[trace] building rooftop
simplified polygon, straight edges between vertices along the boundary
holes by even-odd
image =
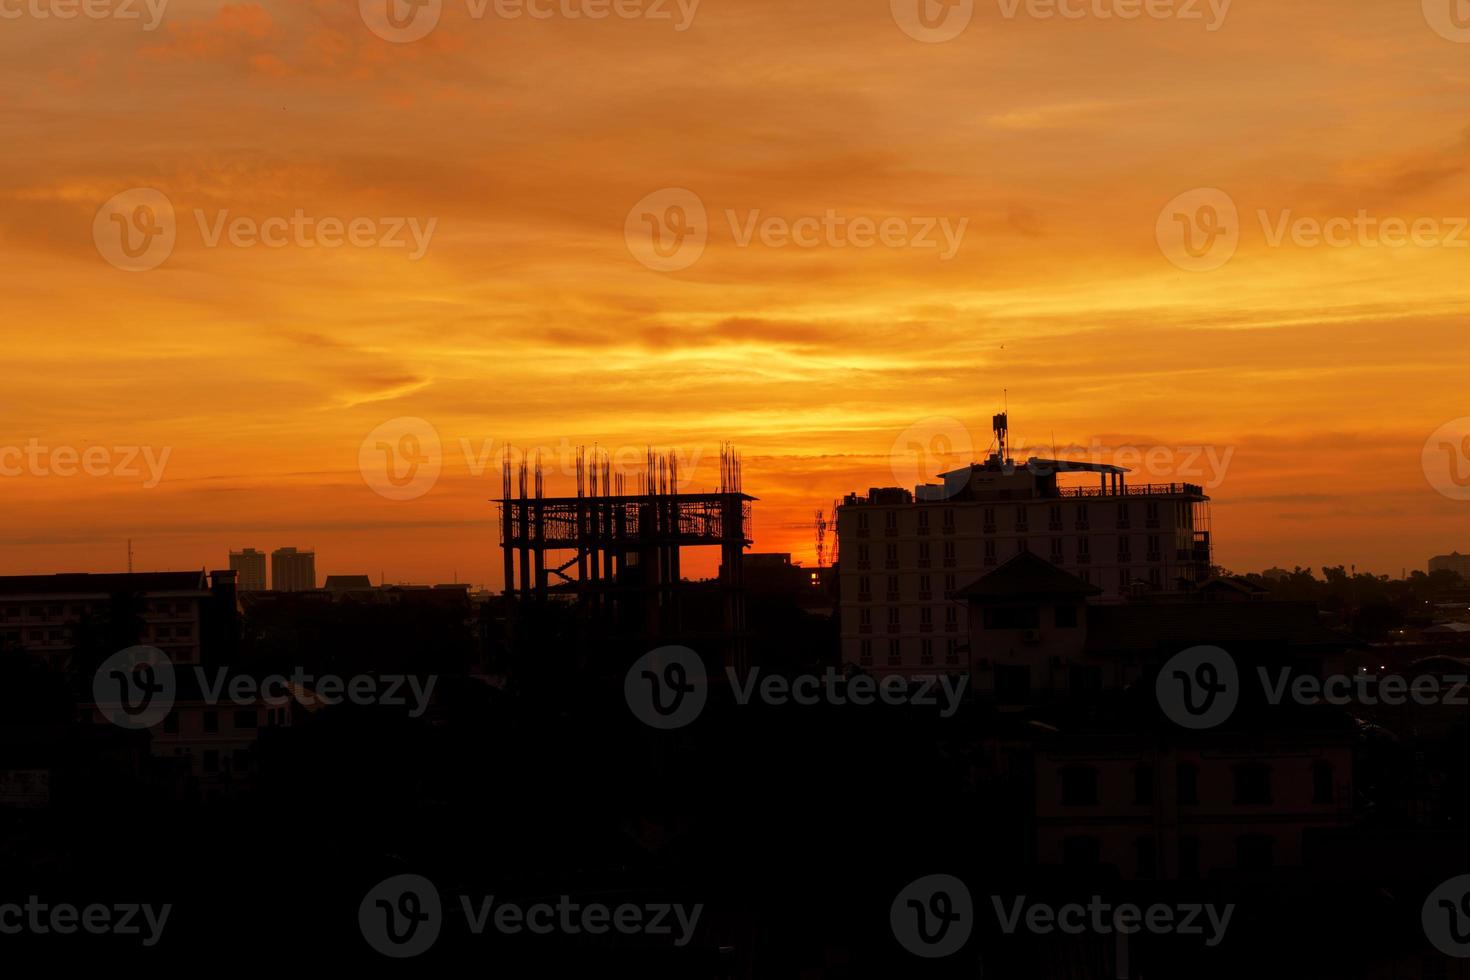
[[[202,591],[209,589],[204,571],[178,572],[100,573],[63,573],[48,575],[0,576],[0,595],[57,594],[110,594],[124,592]]]
[[[1103,590],[1089,584],[1030,552],[1022,552],[991,572],[952,593],[953,597],[981,601],[1007,599],[1072,597],[1083,598],[1101,594]]]

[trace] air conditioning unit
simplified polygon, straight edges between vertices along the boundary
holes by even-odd
[[[1022,641],[1029,644],[1039,643],[1041,640],[1041,634],[1039,630],[1034,629],[1022,630]]]

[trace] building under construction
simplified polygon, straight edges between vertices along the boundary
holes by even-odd
[[[577,450],[575,497],[546,497],[540,459],[513,467],[508,453],[503,464],[503,492],[500,503],[505,592],[512,604],[571,600],[589,617],[650,645],[684,643],[706,655],[721,654],[727,664],[744,667],[746,620],[741,556],[750,543],[752,498],[741,491],[741,459],[729,446],[722,448],[717,492],[680,493],[677,457],[650,452],[630,494],[626,474],[613,472],[610,458]],[[690,582],[681,576],[681,551],[691,547],[719,547],[720,571],[715,582]]]

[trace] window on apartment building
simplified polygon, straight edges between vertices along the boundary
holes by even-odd
[[[1084,563],[1090,561],[1090,540],[1086,536],[1077,538],[1077,559],[1079,563]]]
[[[1154,800],[1154,768],[1150,765],[1138,765],[1133,771],[1134,803],[1141,806],[1153,805]]]
[[[1101,854],[1101,844],[1098,838],[1079,836],[1066,838],[1063,843],[1063,864],[1069,868],[1089,868],[1098,866]]]
[[[920,508],[917,513],[917,523],[919,528],[926,529],[929,527],[929,511],[924,508]]]
[[[996,529],[996,513],[994,507],[985,507],[983,510],[983,529],[985,533],[994,533]]]
[[[947,632],[953,632],[957,630],[958,620],[958,608],[952,604],[945,606],[945,627]]]
[[[869,576],[860,576],[858,579],[858,591],[860,596],[870,594],[871,590],[871,582]]]
[[[1029,528],[1027,508],[1023,505],[1016,507],[1015,518],[1015,527],[1017,531],[1025,531]]]
[[[956,546],[954,541],[945,541],[943,551],[943,559],[946,564],[953,564],[956,556]]]
[[[1076,527],[1079,531],[1088,529],[1090,525],[1088,511],[1088,506],[1085,502],[1076,504],[1075,517]]]
[[[1078,624],[1078,609],[1076,605],[1069,603],[1064,603],[1056,605],[1053,611],[1054,624],[1057,628],[1068,629],[1076,628]]]
[[[1192,763],[1185,762],[1178,765],[1176,780],[1176,797],[1178,805],[1198,805],[1198,768]]]
[[[1063,523],[1062,507],[1058,504],[1049,505],[1048,525],[1050,530],[1061,530]]]
[[[1154,500],[1150,500],[1146,502],[1146,521],[1149,527],[1159,527],[1160,514],[1158,502]]]
[[[933,618],[933,606],[924,606],[920,608],[920,624],[925,627],[932,626]]]
[[[865,627],[870,627],[872,619],[872,608],[864,607],[859,609],[859,618],[860,626]]]
[[[1088,766],[1065,766],[1058,771],[1062,805],[1094,805],[1098,803],[1098,770]]]
[[[942,525],[946,531],[953,531],[955,524],[955,512],[953,508],[945,508],[942,513]]]
[[[861,544],[858,547],[857,557],[860,564],[867,564],[870,560],[869,545]]]
[[[1142,879],[1153,879],[1156,875],[1156,851],[1155,842],[1152,837],[1138,837],[1135,842],[1135,855],[1136,877]]]
[[[1102,678],[1101,667],[1094,665],[1079,665],[1073,664],[1068,667],[1068,683],[1069,691],[1073,694],[1084,694],[1099,695],[1102,690]]]
[[[1271,803],[1270,770],[1269,766],[1259,763],[1243,763],[1234,767],[1235,804],[1240,805],[1258,805]]]
[[[884,514],[884,520],[885,528],[896,529],[898,525],[898,515],[896,510],[887,510],[883,512]]]
[[[960,661],[959,656],[958,641],[952,638],[945,641],[945,658],[946,664],[951,666],[958,665]]]
[[[1265,834],[1242,834],[1236,841],[1236,863],[1238,869],[1248,871],[1266,871],[1274,866],[1274,840]]]
[[[921,594],[930,594],[932,591],[932,583],[930,574],[921,574],[919,577],[919,590]]]
[[[1126,535],[1118,537],[1118,560],[1121,562],[1131,561],[1131,538]]]
[[[872,662],[872,640],[861,640],[859,648],[859,663],[863,666],[871,666]]]
[[[1130,587],[1131,579],[1130,569],[1124,568],[1119,570],[1118,588],[1119,592],[1126,593]]]
[[[900,619],[900,608],[897,606],[889,606],[887,609],[887,621],[890,626],[895,626],[899,625]]]
[[[1019,537],[1017,540],[1017,553],[1022,554],[1029,553],[1029,542],[1027,538],[1023,537]]]
[[[890,598],[896,598],[900,591],[900,581],[898,575],[888,575],[886,581],[887,593]]]
[[[1179,839],[1179,851],[1178,874],[1179,878],[1185,880],[1197,880],[1200,876],[1200,858],[1201,848],[1199,839],[1191,836],[1184,836]]]
[[[857,527],[861,532],[869,529],[870,514],[865,511],[860,511],[857,516]]]
[[[952,573],[946,573],[944,576],[944,587],[947,595],[955,591],[956,587],[956,576]]]
[[[931,666],[934,664],[933,643],[932,639],[925,638],[920,641],[920,666]]]
[[[895,544],[887,544],[885,550],[885,559],[886,567],[893,568],[898,567],[898,546]]]
[[[1147,545],[1148,561],[1153,562],[1161,561],[1162,551],[1162,538],[1158,535],[1149,535]]]
[[[996,563],[997,557],[997,551],[995,539],[988,539],[984,541],[984,560],[987,565],[992,565]]]
[[[888,640],[887,664],[890,666],[897,666],[901,665],[901,649],[899,640]]]
[[[1050,541],[1050,559],[1055,564],[1060,564],[1064,561],[1063,543],[1060,538],[1052,538]]]
[[[929,542],[925,541],[919,543],[918,554],[919,560],[921,567],[928,564],[931,559],[931,555]]]
[[[1313,804],[1331,804],[1335,802],[1334,774],[1332,765],[1324,761],[1313,763],[1312,770]]]
[[[1130,519],[1129,504],[1126,502],[1119,502],[1117,506],[1117,514],[1116,519],[1118,528],[1126,528],[1130,527]]]
[[[210,709],[203,712],[202,717],[203,732],[207,734],[217,734],[219,731],[219,726],[218,711]]]

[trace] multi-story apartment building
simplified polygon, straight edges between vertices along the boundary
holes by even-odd
[[[238,587],[241,592],[258,592],[267,590],[267,577],[266,554],[253,548],[246,548],[239,552],[231,551],[229,555],[229,567],[238,573]]]
[[[1176,591],[1207,578],[1211,563],[1208,499],[1200,486],[1180,483],[1129,486],[1126,469],[1112,465],[1032,458],[1019,464],[1006,456],[1006,416],[995,417],[999,449],[984,462],[940,475],[942,484],[880,489],[846,496],[838,511],[841,637],[843,661],[879,672],[909,672],[961,666],[969,630],[966,605],[950,595],[1020,553],[1032,552],[1099,589],[1104,602],[1141,591]],[[1080,485],[1064,486],[1062,478],[1079,481]]]
[[[176,664],[199,664],[204,637],[213,623],[225,624],[235,616],[235,583],[233,573],[200,571],[99,574],[78,573],[0,577],[0,641],[64,666],[74,650],[92,634],[100,639],[109,632],[108,621],[122,614],[137,619],[136,642],[160,648]]]
[[[282,547],[271,553],[271,589],[280,592],[290,592],[309,591],[316,588],[315,555],[313,551],[300,551],[294,547]]]
[[[1470,555],[1462,555],[1456,551],[1448,555],[1442,555],[1431,558],[1428,562],[1428,571],[1432,573],[1438,571],[1452,571],[1460,575],[1466,582],[1470,584]]]

